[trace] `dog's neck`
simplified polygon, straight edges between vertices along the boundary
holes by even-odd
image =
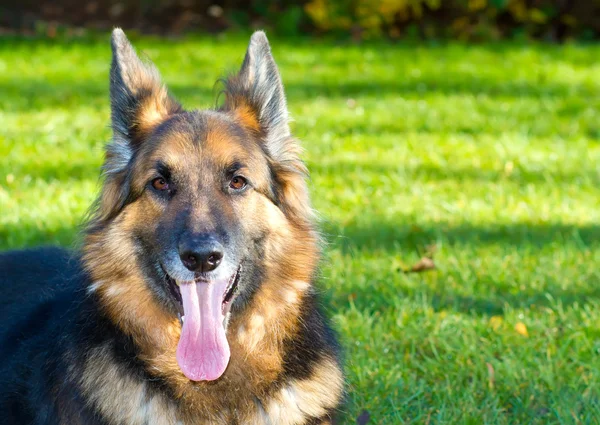
[[[299,316],[303,298],[312,292],[312,284],[318,260],[318,239],[316,233],[298,229],[297,237],[286,237],[286,245],[278,241],[269,246],[265,261],[272,262],[261,283],[244,309],[231,317],[228,326],[227,335],[231,350],[231,358],[226,372],[219,380],[209,383],[193,383],[182,374],[176,359],[176,350],[181,330],[180,321],[158,304],[149,290],[143,276],[129,263],[134,246],[126,246],[121,239],[119,245],[114,244],[110,229],[96,234],[88,234],[84,250],[84,264],[91,276],[91,283],[87,291],[98,298],[100,307],[109,319],[124,333],[132,337],[139,351],[138,357],[146,366],[147,372],[168,383],[176,399],[190,405],[213,403],[221,406],[223,394],[218,389],[247,388],[252,391],[259,389],[266,391],[282,372],[285,340],[291,338],[297,333]]]
[[[303,418],[327,416],[337,404],[343,390],[343,376],[333,358],[325,356],[312,366],[310,375],[305,377],[288,376],[285,371],[288,346],[302,331],[301,318],[307,302],[313,298],[312,282],[318,262],[318,239],[315,233],[300,231],[287,240],[289,245],[278,243],[271,247],[266,260],[276,262],[265,269],[264,279],[243,310],[231,316],[227,334],[231,350],[231,358],[225,374],[214,382],[192,382],[183,375],[176,360],[176,351],[181,327],[177,319],[168,313],[155,302],[142,277],[130,272],[135,268],[122,261],[127,247],[112,246],[110,231],[88,236],[85,248],[84,264],[91,277],[89,295],[96,298],[104,315],[125,335],[136,345],[136,360],[145,370],[135,372],[118,361],[108,341],[91,349],[86,355],[84,379],[79,383],[85,395],[103,415],[117,423],[139,423],[143,415],[156,424],[195,423],[225,424],[236,423],[265,423],[292,424],[303,423]],[[124,390],[115,392],[115,385]]]

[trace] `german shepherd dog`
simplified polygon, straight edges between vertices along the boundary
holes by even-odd
[[[314,285],[319,259],[319,239],[305,181],[308,172],[299,157],[299,145],[289,131],[287,105],[280,77],[264,32],[253,34],[240,71],[224,80],[224,103],[216,110],[186,111],[167,93],[154,66],[140,60],[123,32],[119,28],[113,31],[110,91],[113,138],[106,149],[101,192],[86,229],[79,254],[52,248],[6,253],[0,256],[0,422],[14,424],[158,424],[330,424],[344,394],[344,382],[336,340],[320,309]]]

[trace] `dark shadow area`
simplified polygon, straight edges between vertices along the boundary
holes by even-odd
[[[496,244],[516,247],[525,244],[530,247],[539,248],[554,243],[576,242],[583,249],[600,244],[600,225],[578,226],[558,224],[536,225],[521,224],[485,227],[468,225],[452,226],[439,223],[421,227],[394,225],[390,223],[363,227],[350,225],[343,227],[327,222],[324,230],[331,245],[339,247],[348,253],[359,249],[397,251],[401,245],[404,251],[422,251],[425,246],[443,237],[445,249],[458,249],[462,246],[475,247],[487,244]],[[591,276],[598,282],[586,282],[585,286],[574,284],[577,289],[563,289],[562,282],[548,280],[541,292],[527,287],[515,293],[514,286],[503,285],[502,280],[486,273],[477,277],[489,290],[486,296],[465,295],[444,286],[444,271],[436,270],[427,273],[438,273],[437,284],[433,286],[424,285],[420,291],[401,287],[393,288],[381,283],[368,287],[352,287],[350,293],[324,293],[325,305],[341,308],[347,306],[349,295],[359,310],[384,310],[393,307],[394,297],[403,296],[410,298],[426,296],[434,311],[449,310],[467,314],[490,316],[503,314],[507,305],[513,308],[538,308],[553,305],[558,301],[565,307],[578,303],[583,305],[590,300],[600,300],[600,275]],[[60,245],[75,250],[79,245],[81,227],[57,226],[47,227],[42,223],[25,222],[0,227],[0,249],[4,250],[47,245]],[[411,274],[408,278],[418,280],[424,278],[419,274]],[[460,268],[474,267],[465,263]],[[379,281],[381,277],[375,276],[373,281]]]
[[[33,161],[22,163],[13,163],[10,172],[21,176],[28,175],[33,176],[37,179],[41,179],[45,181],[59,180],[65,182],[72,180],[79,180],[98,179],[100,182],[100,175],[101,171],[98,163],[87,160],[80,160],[76,158],[70,159],[61,157],[60,161],[49,162],[47,161],[41,162]],[[101,158],[102,153],[98,151],[98,158]],[[0,176],[4,176],[4,170],[1,170]]]
[[[14,81],[0,81],[0,92],[3,96],[0,100],[0,109],[9,112],[29,112],[38,110],[58,108],[75,108],[84,106],[105,104],[108,111],[109,99],[108,62],[107,65],[106,81],[102,84],[92,81],[67,81],[59,80],[50,81],[26,79],[21,79]],[[213,106],[219,90],[200,84],[196,87],[173,84],[168,85],[174,95],[197,98]],[[107,114],[107,123],[109,118]]]
[[[477,297],[460,295],[455,293],[435,294],[431,295],[431,305],[435,311],[450,310],[455,312],[491,316],[503,315],[506,307],[509,306],[513,309],[521,309],[540,308],[555,305],[559,300],[563,307],[568,307],[574,304],[584,305],[591,300],[600,300],[600,279],[597,279],[599,285],[592,288],[580,289],[576,291],[564,290],[554,285],[549,287],[542,293],[529,290],[514,294],[499,290],[494,297]]]
[[[600,96],[600,92],[593,86],[581,84],[566,84],[544,81],[544,77],[540,77],[540,81],[531,81],[493,80],[474,76],[468,73],[455,73],[440,75],[426,75],[417,79],[410,79],[400,78],[393,80],[388,80],[376,77],[370,80],[341,82],[331,81],[316,81],[315,78],[305,80],[300,83],[293,81],[284,81],[285,90],[291,104],[306,99],[312,99],[318,97],[325,97],[332,100],[339,99],[355,98],[363,96],[377,97],[384,96],[411,97],[418,97],[434,93],[445,96],[454,96],[458,95],[499,97],[508,98],[532,98],[549,97],[584,96],[588,98],[594,98]],[[169,85],[174,92],[189,93],[200,96],[205,94],[203,87],[182,85]]]
[[[354,285],[349,289],[351,293],[326,294],[326,302],[337,308],[346,308],[350,296],[357,309],[367,311],[385,310],[394,307],[394,301],[398,296],[415,299],[425,297],[435,311],[448,310],[462,313],[487,316],[502,315],[507,307],[532,309],[561,304],[566,307],[576,304],[584,304],[592,300],[600,301],[600,274],[594,274],[591,267],[579,266],[586,275],[565,284],[561,279],[560,273],[553,276],[544,275],[545,283],[530,287],[529,282],[508,282],[513,276],[497,276],[498,270],[490,271],[482,269],[475,256],[472,264],[438,264],[438,269],[420,274],[406,275],[413,283],[423,281],[422,289],[416,289],[411,285],[394,287],[382,280],[382,276],[372,276],[373,285]],[[597,249],[600,245],[600,225],[580,226],[556,223],[534,225],[524,224],[489,226],[479,226],[467,224],[453,225],[437,223],[415,226],[385,222],[373,222],[369,225],[347,225],[343,227],[333,223],[326,223],[324,229],[329,243],[350,255],[367,250],[373,253],[383,249],[391,260],[393,253],[415,252],[415,259],[424,254],[426,246],[441,240],[445,250],[475,249],[490,244],[506,247],[509,253],[512,247],[518,260],[520,250],[525,246],[529,256],[551,244],[569,245],[569,249],[583,252],[590,248]],[[466,271],[470,286],[482,285],[485,289],[481,296],[465,294],[444,284],[447,276],[458,282]],[[436,274],[435,278],[426,280],[426,273]],[[382,275],[389,276],[391,267],[382,271]],[[552,269],[561,270],[561,264],[553,264]],[[394,273],[404,273],[401,269]],[[564,273],[571,276],[576,273]]]
[[[36,100],[41,98],[60,99],[64,96],[68,96],[76,93],[78,97],[89,98],[104,96],[108,97],[108,77],[105,85],[98,84],[91,81],[78,81],[74,80],[68,81],[57,80],[47,81],[42,79],[38,80],[30,79],[19,79],[15,81],[4,81],[0,82],[0,89],[6,98],[18,97]]]
[[[427,75],[418,79],[408,79],[399,78],[395,80],[354,81],[341,83],[308,80],[301,83],[284,81],[286,92],[292,103],[308,98],[325,97],[332,99],[342,99],[366,96],[387,96],[410,97],[434,93],[446,96],[459,95],[477,96],[481,95],[519,98],[528,97],[537,98],[547,96],[555,97],[578,96],[593,98],[600,96],[600,92],[594,87],[581,84],[571,85],[545,81],[540,76],[540,81],[527,82],[506,80],[490,80],[468,74],[455,73],[442,75]],[[82,81],[50,81],[27,79],[0,82],[0,90],[7,99],[17,99],[16,105],[13,100],[5,105],[6,110],[23,111],[43,107],[59,106],[74,100],[89,101],[96,98],[108,99],[108,61],[106,84]],[[168,78],[166,82],[172,93],[214,101],[221,87],[214,88],[201,82],[197,85],[177,84],[169,84]]]
[[[417,176],[429,182],[444,181],[475,182],[513,182],[570,184],[585,182],[592,185],[600,186],[600,173],[590,170],[549,170],[545,169],[541,172],[525,170],[518,167],[512,171],[510,175],[506,175],[503,170],[493,171],[495,170],[478,169],[474,167],[459,167],[448,164],[438,167],[427,164],[406,164],[398,159],[394,164],[391,160],[386,164],[386,159],[378,159],[377,161],[359,162],[355,160],[347,161],[343,160],[325,164],[315,161],[309,162],[309,168],[313,174],[318,176],[367,173],[390,176],[398,173],[403,177]]]
[[[467,245],[471,246],[497,244],[516,247],[522,245],[540,249],[547,245],[555,243],[575,242],[583,248],[589,246],[600,244],[600,225],[579,226],[566,224],[554,223],[532,225],[523,223],[517,223],[509,225],[485,226],[476,226],[467,224],[455,225],[441,222],[415,225],[406,224],[407,217],[399,217],[398,222],[380,221],[368,225],[354,224],[343,226],[329,222],[325,222],[323,228],[329,242],[347,252],[358,249],[395,251],[400,245],[407,249],[412,249],[432,243],[442,238],[445,245]],[[410,221],[415,222],[411,217]]]
[[[528,97],[537,98],[547,96],[553,97],[580,96],[597,97],[600,93],[593,87],[580,84],[563,84],[545,81],[531,82],[512,81],[508,80],[492,81],[468,74],[456,74],[432,76],[411,80],[401,79],[390,81],[383,80],[337,83],[330,81],[324,82],[308,81],[300,84],[294,83],[285,83],[286,92],[291,99],[321,96],[332,98],[338,97],[383,96],[396,95],[400,97],[420,96],[433,93],[446,96],[463,95],[476,96],[485,95],[493,97],[519,98]]]
[[[554,223],[534,225],[519,223],[511,225],[485,226],[473,226],[468,224],[452,225],[443,222],[415,225],[386,222],[381,221],[374,225],[361,225],[351,224],[343,226],[330,222],[323,222],[321,228],[330,247],[337,247],[347,254],[360,250],[380,250],[395,252],[401,245],[404,251],[421,250],[426,246],[440,240],[444,240],[444,245],[451,246],[457,245],[474,247],[493,244],[517,247],[521,245],[539,249],[554,243],[574,243],[583,249],[600,245],[600,225],[578,226],[574,225]],[[29,240],[33,243],[70,243],[78,233],[80,229],[67,226],[46,229],[43,223],[39,225],[29,222],[5,225],[0,230],[0,238],[4,247],[10,245],[11,235],[22,235],[17,240]]]
[[[456,181],[460,182],[499,183],[513,182],[517,184],[524,182],[531,183],[567,184],[582,183],[591,185],[600,186],[600,174],[592,171],[584,170],[579,172],[559,170],[554,171],[534,172],[523,170],[514,171],[510,176],[506,176],[502,171],[487,170],[470,167],[455,167],[448,165],[441,167],[434,167],[430,165],[407,165],[399,164],[362,163],[340,161],[328,164],[311,163],[309,167],[314,173],[322,176],[347,174],[351,175],[364,172],[380,175],[386,175],[390,176],[396,174],[408,179],[417,178],[431,182]],[[44,161],[13,162],[11,172],[21,175],[31,175],[48,181],[56,179],[63,180],[81,180],[99,177],[100,173],[99,163],[102,153],[98,150],[98,161],[63,158],[59,161],[50,162]]]

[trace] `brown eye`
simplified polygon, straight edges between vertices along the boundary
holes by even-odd
[[[244,188],[247,184],[247,182],[245,178],[240,176],[235,176],[230,182],[229,187],[234,190],[240,190]]]
[[[153,188],[159,191],[164,191],[169,189],[169,185],[165,179],[160,177],[153,180],[152,179],[152,184]]]

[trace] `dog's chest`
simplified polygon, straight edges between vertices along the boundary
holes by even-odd
[[[275,391],[268,397],[261,399],[244,390],[242,394],[231,391],[227,399],[220,402],[214,398],[205,399],[199,398],[190,403],[172,400],[163,392],[157,392],[148,381],[135,380],[127,375],[121,375],[117,381],[112,381],[111,385],[97,385],[94,391],[87,393],[88,399],[107,424],[132,425],[194,425],[198,424],[213,425],[276,425],[301,425],[311,418],[321,418],[337,401],[335,384],[330,389],[324,382],[312,381],[291,381]]]
[[[162,394],[149,396],[144,384],[140,384],[138,388],[134,389],[129,385],[124,386],[128,391],[115,391],[115,397],[105,397],[94,404],[107,424],[134,425],[195,425],[199,424],[212,425],[275,425],[298,425],[304,423],[315,414],[323,414],[325,410],[316,399],[306,399],[307,395],[298,393],[298,389],[291,386],[285,387],[268,399],[260,401],[256,397],[252,396],[243,399],[238,397],[238,405],[224,404],[220,406],[210,403],[203,408],[179,408],[177,403]]]
[[[343,378],[340,370],[333,359],[324,358],[313,367],[310,375],[303,378],[273,381],[265,379],[266,375],[249,374],[248,369],[238,368],[238,373],[232,373],[232,378],[221,385],[203,388],[172,385],[148,377],[116,360],[109,344],[89,351],[79,380],[83,398],[108,424],[131,425],[189,425],[204,424],[209,425],[256,424],[299,425],[312,418],[320,418],[337,405],[342,392]]]

